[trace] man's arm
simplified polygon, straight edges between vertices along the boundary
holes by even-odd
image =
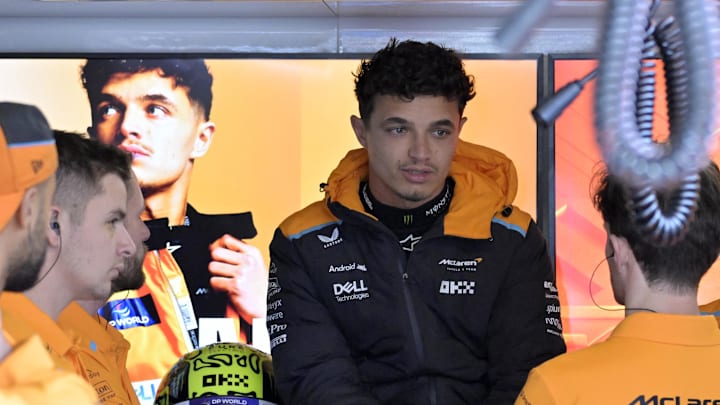
[[[371,405],[380,403],[363,387],[346,341],[324,305],[316,298],[315,288],[308,273],[314,270],[301,261],[292,242],[277,229],[270,247],[271,264],[269,277],[267,325],[270,337],[274,370],[277,386],[284,403],[291,404],[333,405],[338,404],[350,405],[355,404]]]
[[[554,274],[547,252],[545,241],[535,223],[531,221],[525,236],[512,254],[507,275],[501,288],[492,313],[488,331],[489,383],[490,392],[485,404],[505,404],[512,403],[525,383],[529,371],[534,367],[566,350],[562,334],[558,294],[554,281]]]

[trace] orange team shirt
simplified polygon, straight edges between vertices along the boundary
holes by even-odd
[[[69,371],[73,371],[88,382],[95,389],[96,397],[104,404],[126,404],[122,397],[126,395],[126,391],[119,378],[106,364],[106,360],[101,354],[82,344],[82,339],[78,336],[69,337],[62,328],[22,293],[10,293],[4,292],[0,298],[0,307],[2,311],[3,331],[12,339],[16,341],[22,341],[33,335],[38,335],[42,341],[48,344],[46,348],[56,367]]]
[[[69,371],[65,371],[57,369],[38,336],[33,336],[18,344],[15,344],[13,350],[4,360],[0,361],[0,404],[7,405],[56,404],[71,404],[76,405],[97,404],[98,400],[94,391],[88,383]],[[13,341],[12,337],[7,336],[8,340]]]
[[[102,403],[112,404],[116,403],[138,405],[139,401],[132,386],[126,367],[126,362],[130,344],[116,329],[109,325],[105,319],[98,316],[91,316],[85,309],[75,302],[71,302],[60,314],[57,322],[71,340],[78,342],[83,348],[88,348],[96,354],[96,358],[101,362],[103,376],[107,379],[104,385],[96,386]],[[112,394],[116,394],[116,398],[108,397]],[[100,396],[102,390],[106,396]]]
[[[576,404],[581,405],[599,404],[630,405],[660,405],[720,404],[720,385],[717,381],[716,365],[720,363],[720,331],[713,317],[663,314],[641,312],[630,315],[621,321],[607,340],[584,349],[564,354],[550,360],[533,369],[515,404],[526,405]]]

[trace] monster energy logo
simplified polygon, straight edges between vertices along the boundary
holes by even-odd
[[[406,226],[408,226],[412,224],[413,220],[413,215],[411,214],[406,214],[404,215],[403,216],[403,224]]]

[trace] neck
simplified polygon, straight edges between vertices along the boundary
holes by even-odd
[[[24,293],[30,300],[51,318],[56,321],[62,311],[68,304],[74,300],[72,285],[64,276],[63,271],[59,268],[53,268],[49,269],[46,261],[46,263],[40,271],[40,277],[44,277],[35,285]],[[53,267],[61,267],[60,263],[56,263]]]
[[[2,330],[2,315],[0,311],[0,361],[6,357],[12,350],[12,346],[9,341],[7,341]],[[4,272],[1,272],[3,277],[0,277],[0,292],[4,288],[5,282]],[[4,269],[4,264],[0,264],[0,269]],[[7,257],[7,255],[3,255],[2,257]]]
[[[75,302],[85,310],[88,314],[93,315],[97,314],[97,311],[104,305],[105,301],[91,300],[76,300]]]
[[[649,310],[659,313],[682,315],[700,315],[697,298],[697,288],[691,292],[679,292],[670,290],[667,288],[657,287],[648,289],[646,293],[642,294],[634,294],[633,299],[626,301],[626,308],[625,312],[626,316],[637,312],[641,312]]]
[[[183,225],[185,220],[187,199],[189,190],[190,171],[191,165],[177,181],[166,187],[157,189],[144,187],[142,190],[145,200],[145,210],[141,216],[143,220],[157,219],[162,218],[168,218],[168,226],[175,226]]]

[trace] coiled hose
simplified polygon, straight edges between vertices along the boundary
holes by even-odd
[[[650,242],[665,246],[674,244],[685,235],[699,196],[699,173],[709,162],[708,145],[715,119],[714,28],[717,24],[716,8],[702,0],[685,0],[673,2],[679,28],[674,28],[672,18],[653,28],[649,14],[654,7],[649,0],[611,0],[606,14],[603,46],[599,67],[595,101],[595,120],[597,141],[610,173],[623,179],[632,192],[633,207],[640,232]],[[655,83],[654,74],[647,73],[655,66],[646,60],[650,51],[648,31],[653,35],[664,61],[670,126],[669,142],[661,143],[652,141],[652,115]],[[670,204],[662,210],[657,199],[657,193],[671,193]]]

